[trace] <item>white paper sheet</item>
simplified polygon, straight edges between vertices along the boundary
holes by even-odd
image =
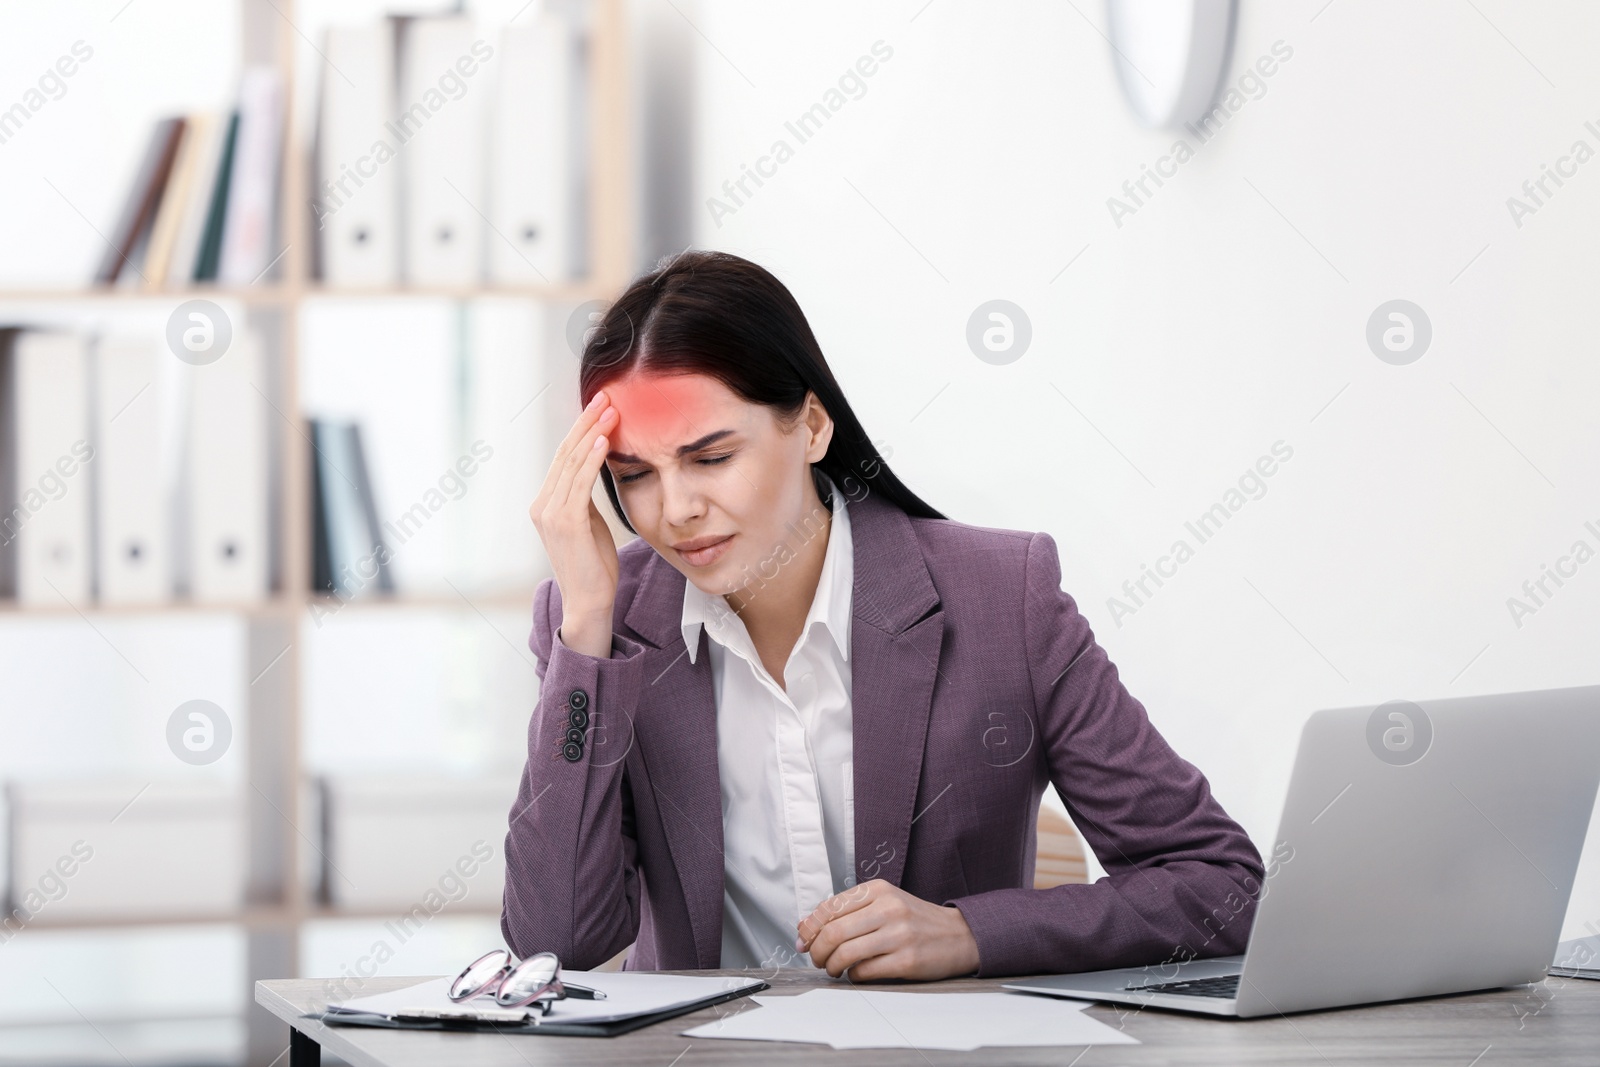
[[[562,979],[607,993],[607,1000],[590,1000],[571,997],[556,1002],[545,1022],[601,1023],[659,1011],[712,998],[732,990],[760,986],[762,979],[725,976],[695,976],[665,975],[637,972],[590,972],[562,970]],[[452,977],[443,977],[391,992],[361,997],[340,1002],[344,1008],[388,1015],[414,1008],[438,1011],[458,1006],[447,997]],[[470,1003],[476,1006],[493,1007],[492,998],[480,997]]]
[[[1559,944],[1549,973],[1561,976],[1595,979],[1600,979],[1600,935],[1563,942]]]
[[[1079,1046],[1093,1044],[1138,1044],[1138,1040],[1083,1013],[1089,1002],[1009,993],[916,993],[853,989],[818,989],[796,996],[756,995],[748,998],[760,1007],[729,1004],[726,1017],[681,1032],[685,1037],[807,1042],[831,1045],[834,1049],[903,1048],[964,1050],[1002,1046]]]

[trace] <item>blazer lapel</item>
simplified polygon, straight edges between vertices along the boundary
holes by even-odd
[[[917,795],[944,627],[943,612],[908,517],[897,506],[870,494],[849,503],[853,546],[851,653],[852,727],[856,870],[850,884],[879,877],[900,885]],[[685,576],[653,551],[623,622],[653,648],[645,656],[645,690],[635,728],[687,907],[699,967],[715,967],[720,963],[724,858],[715,701],[707,635],[702,627],[693,665],[680,633]]]
[[[714,689],[706,631],[702,628],[693,664],[680,632],[686,578],[652,549],[644,574],[624,622],[655,648],[645,654],[645,679],[635,736],[647,765],[651,784],[688,911],[698,967],[712,968],[720,965],[723,900],[723,832]]]
[[[856,869],[850,885],[879,878],[901,886],[916,801],[944,631],[943,611],[909,518],[899,507],[870,494],[848,505],[855,548],[851,638],[855,851]]]

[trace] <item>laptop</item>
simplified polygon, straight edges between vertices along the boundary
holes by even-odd
[[[1026,979],[1002,984],[1008,990],[1245,1018],[1487,989],[1541,981],[1553,958],[1600,781],[1600,685],[1534,692],[1429,700],[1317,711],[1303,727],[1285,804],[1245,953],[1204,959],[1205,943],[1232,912],[1221,900],[1210,923],[1164,961],[1142,966]]]

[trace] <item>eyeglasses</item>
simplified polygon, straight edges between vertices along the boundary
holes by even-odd
[[[563,982],[560,978],[560,964],[556,955],[549,952],[539,953],[520,961],[506,949],[496,949],[480,957],[461,971],[451,984],[448,995],[453,1002],[464,1002],[479,996],[492,996],[496,1005],[502,1008],[520,1008],[537,1003],[542,1014],[548,1014],[554,1001],[567,998],[601,1000],[607,997],[602,991]]]

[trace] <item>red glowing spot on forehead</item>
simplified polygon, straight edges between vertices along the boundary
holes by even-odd
[[[725,385],[705,375],[664,375],[641,372],[607,384],[602,388],[618,413],[618,423],[611,435],[612,452],[636,455],[645,460],[670,457],[676,448],[706,434],[732,425],[729,401],[735,399]]]

